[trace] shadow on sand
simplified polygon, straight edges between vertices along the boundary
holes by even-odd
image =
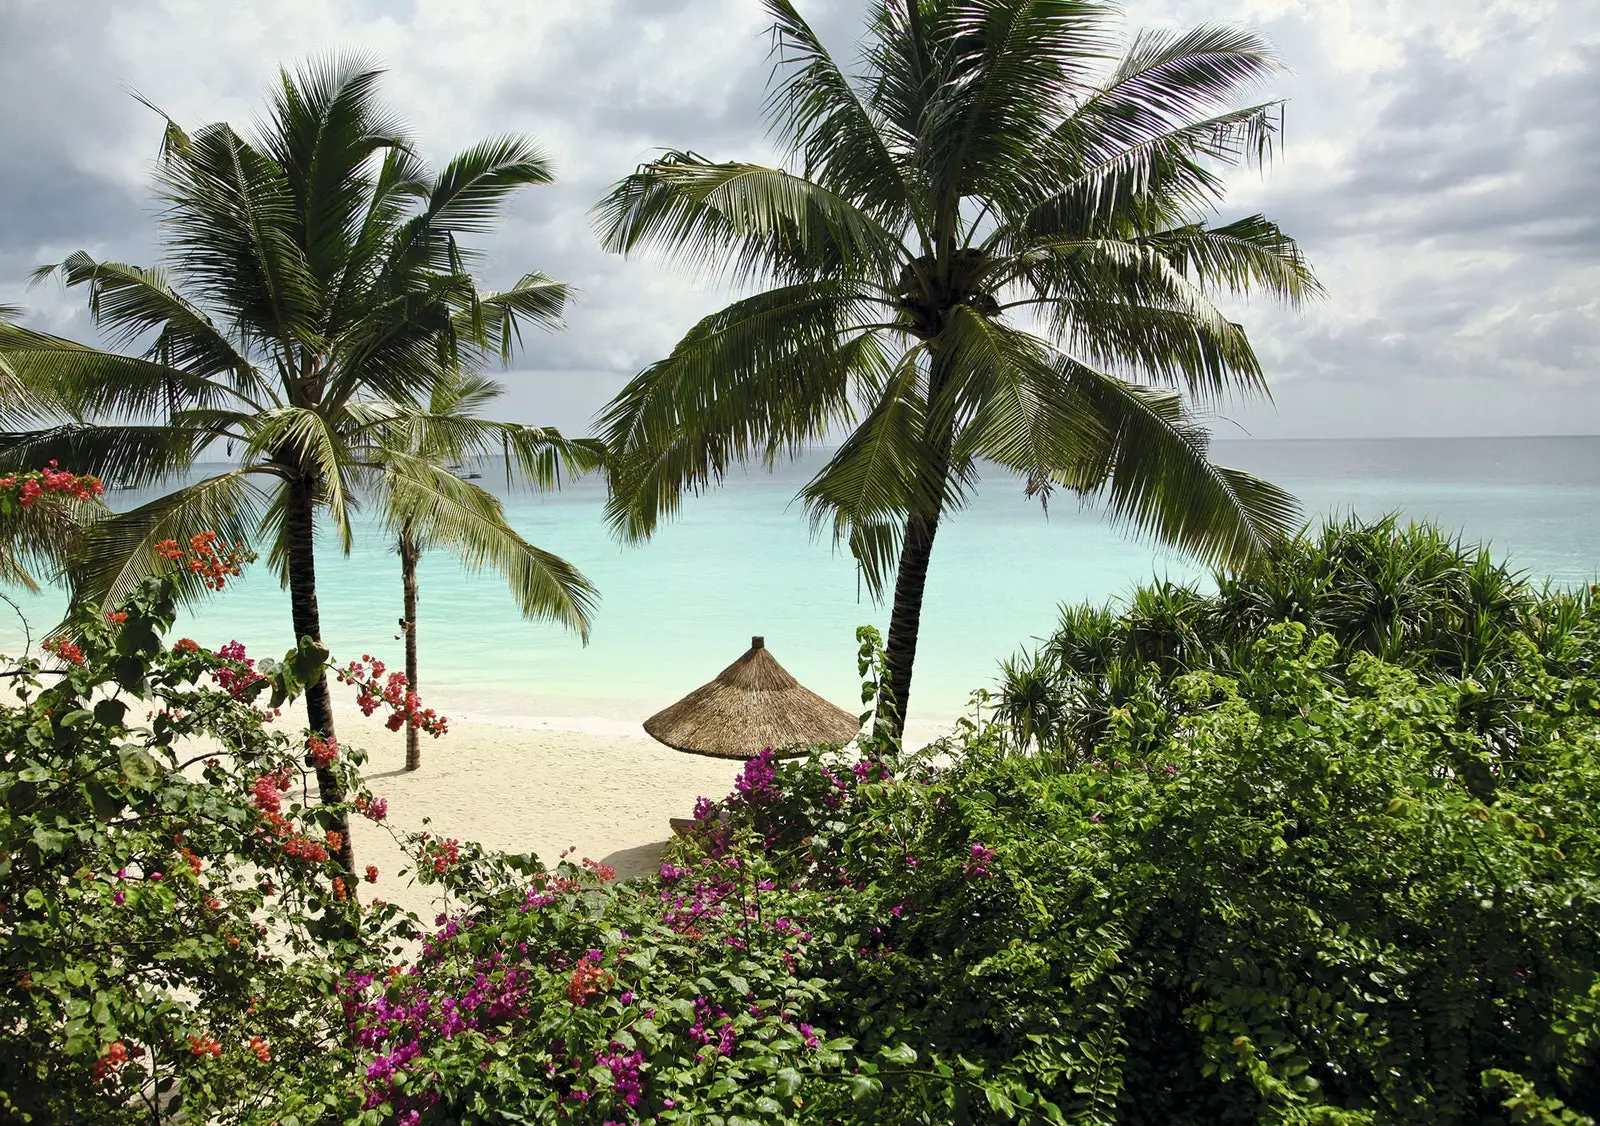
[[[663,840],[616,851],[602,858],[602,862],[613,867],[616,871],[619,879],[628,879],[655,874],[659,869],[663,850],[668,842]]]

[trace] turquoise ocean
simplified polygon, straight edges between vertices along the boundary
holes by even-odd
[[[619,545],[602,523],[604,488],[598,480],[573,481],[556,493],[509,492],[493,463],[479,466],[483,485],[502,495],[513,522],[532,542],[573,560],[599,588],[602,600],[589,645],[553,625],[524,621],[495,576],[465,574],[445,552],[426,556],[420,570],[422,690],[425,701],[455,715],[641,719],[717,674],[760,633],[777,658],[805,684],[847,708],[858,699],[855,630],[861,623],[886,628],[887,610],[859,592],[854,561],[811,533],[795,494],[823,454],[778,469],[734,474],[722,488],[686,501],[681,517],[642,546]],[[1593,582],[1600,571],[1600,437],[1218,442],[1215,459],[1262,475],[1295,493],[1312,524],[1332,514],[1400,515],[1439,522],[1539,579],[1567,585]],[[971,690],[992,685],[998,660],[1034,645],[1051,630],[1060,603],[1112,599],[1160,575],[1210,585],[1208,573],[1182,558],[1125,537],[1071,498],[1057,497],[1047,511],[1024,497],[1021,482],[997,472],[985,478],[968,506],[942,526],[932,562],[909,721],[920,727],[947,723],[963,711]],[[330,540],[319,545],[319,585],[325,637],[339,659],[370,653],[399,667],[400,571],[389,540],[364,513],[348,558]],[[279,655],[290,643],[287,596],[260,563],[226,592],[187,616],[179,631],[213,647],[237,638],[255,654]],[[36,633],[58,620],[65,601],[58,591],[28,597],[13,591]],[[0,652],[18,653],[23,633],[14,618],[0,621]],[[118,490],[108,497],[118,508],[134,507],[154,494]]]

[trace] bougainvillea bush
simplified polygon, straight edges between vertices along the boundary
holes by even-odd
[[[1428,683],[1367,653],[1344,659],[1333,639],[1280,623],[1236,654],[1235,675],[1186,673],[1171,684],[1169,716],[1126,709],[1113,716],[1095,757],[1019,755],[997,730],[972,729],[935,759],[830,755],[780,765],[768,755],[748,763],[729,798],[697,810],[697,827],[649,881],[615,884],[589,863],[494,889],[465,862],[449,871],[472,904],[449,914],[412,967],[391,976],[351,973],[341,987],[347,1016],[364,1053],[363,1097],[374,1121],[703,1122],[1463,1123],[1584,1122],[1600,1108],[1600,806],[1600,722],[1593,674],[1553,673],[1525,650],[1517,689],[1533,700],[1514,759],[1486,752],[1473,718],[1473,683]]]
[[[338,1121],[352,1112],[357,1049],[348,1034],[335,987],[347,971],[392,962],[412,925],[392,907],[358,908],[356,876],[338,867],[338,826],[345,815],[383,819],[387,809],[360,782],[361,753],[277,729],[278,709],[323,672],[329,654],[308,641],[279,661],[253,661],[236,641],[212,651],[187,638],[165,641],[176,613],[172,581],[150,580],[121,608],[84,623],[80,635],[47,639],[48,669],[29,659],[9,670],[16,701],[0,712],[0,1122]],[[244,560],[239,551],[203,535],[187,546],[163,544],[163,555],[220,588]],[[319,807],[309,777],[316,767],[338,771],[352,800],[344,808]]]

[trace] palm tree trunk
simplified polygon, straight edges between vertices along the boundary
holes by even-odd
[[[320,617],[317,597],[314,549],[314,499],[312,482],[302,478],[290,481],[286,518],[288,549],[287,565],[293,626],[297,642],[302,637],[321,642]],[[328,739],[335,738],[334,719],[329,685],[325,674],[306,687],[306,700],[309,730]],[[354,859],[347,815],[340,812],[333,827],[341,834],[341,845],[334,857],[344,870],[353,892]],[[338,778],[330,768],[318,768],[317,773],[320,801],[327,806],[339,805],[346,797]]]
[[[927,435],[933,452],[928,465],[926,510],[919,512],[914,509],[908,514],[898,568],[885,655],[885,672],[888,683],[880,687],[879,716],[874,725],[874,734],[898,742],[903,734],[909,701],[928,569],[942,511],[954,435],[954,425],[948,422]],[[936,343],[932,352],[927,402],[938,403],[947,377],[945,356]]]
[[[875,734],[898,740],[903,733],[920,627],[920,620],[931,553],[940,517],[936,511],[932,516],[913,515],[908,518],[897,573],[885,659],[886,684],[880,690],[879,718],[875,724]]]
[[[405,647],[405,669],[410,691],[418,692],[417,596],[417,567],[421,557],[421,548],[406,530],[401,532],[399,550],[402,566],[404,609],[403,628]],[[421,766],[420,733],[414,725],[406,724],[406,771],[415,771]]]

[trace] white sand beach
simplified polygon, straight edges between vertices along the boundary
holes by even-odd
[[[387,731],[380,720],[346,708],[336,718],[341,743],[368,751],[367,775],[374,793],[388,800],[388,821],[399,828],[423,830],[509,852],[533,852],[550,865],[566,850],[613,865],[623,877],[642,874],[658,865],[661,847],[671,835],[668,818],[690,815],[698,795],[721,799],[731,790],[742,763],[680,753],[651,740],[638,725],[615,720],[451,717],[448,734],[437,740],[424,736],[422,768],[410,774],[404,770],[404,735]],[[428,922],[437,911],[433,888],[416,887],[398,875],[410,862],[381,827],[358,817],[352,825],[358,870],[376,864],[381,875],[376,885],[361,884],[363,900],[376,896],[414,910]],[[286,715],[281,722],[297,724],[300,717]]]

